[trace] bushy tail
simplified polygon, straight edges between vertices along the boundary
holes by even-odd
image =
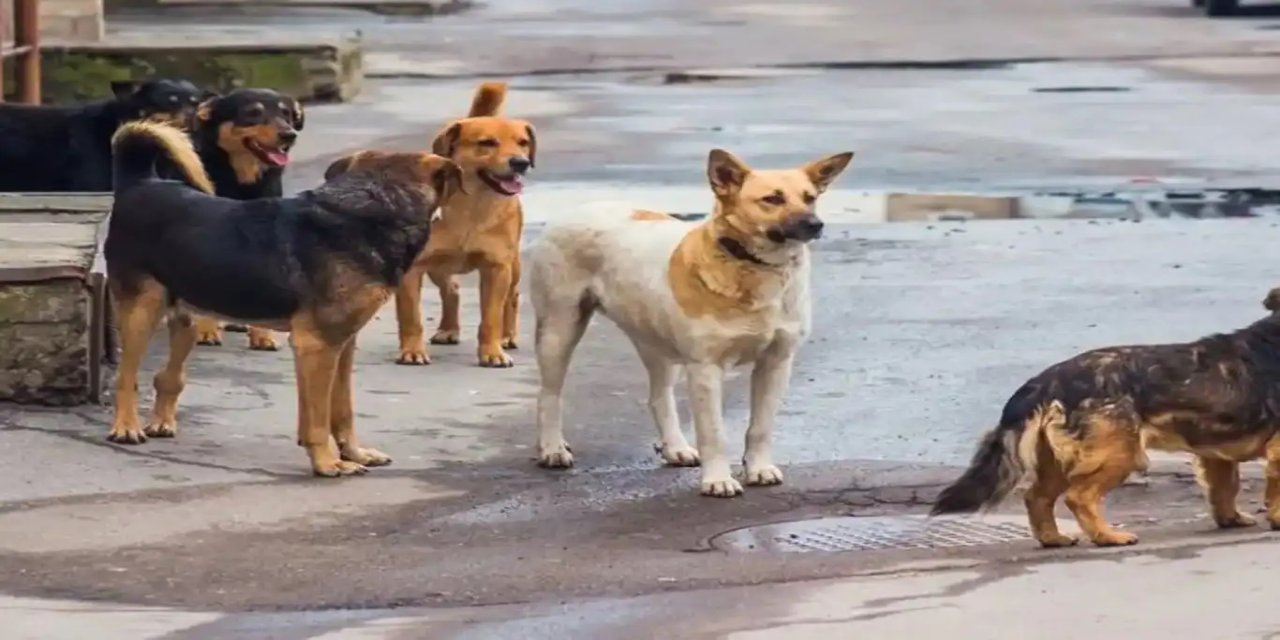
[[[187,134],[174,126],[158,122],[134,121],[122,125],[113,136],[112,145],[114,168],[114,192],[118,194],[146,180],[157,177],[157,164],[164,162],[176,169],[188,185],[206,193],[213,194],[214,188]]]
[[[1039,443],[1045,429],[1052,423],[1065,421],[1065,414],[1062,406],[1057,400],[1036,406],[1029,411],[1011,411],[1019,398],[1016,394],[1006,409],[1006,415],[998,427],[985,435],[969,466],[959,478],[941,492],[931,511],[931,515],[974,512],[991,508],[1000,503],[1017,485],[1026,472],[1036,467]]]
[[[501,114],[507,91],[507,82],[487,82],[481,84],[475,93],[468,117],[497,116]]]

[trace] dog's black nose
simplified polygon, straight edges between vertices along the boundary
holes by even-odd
[[[523,174],[531,167],[531,161],[525,157],[517,156],[509,159],[508,163],[511,170],[518,174]]]
[[[790,220],[783,225],[784,234],[788,239],[797,240],[805,242],[815,239],[821,236],[824,225],[823,221],[817,216],[813,214],[806,214]]]
[[[291,129],[287,129],[279,132],[278,135],[280,142],[287,144],[291,144],[296,141],[298,136],[297,132]]]

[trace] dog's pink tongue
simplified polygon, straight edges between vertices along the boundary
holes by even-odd
[[[277,166],[283,166],[287,165],[289,161],[289,157],[287,153],[282,151],[277,150],[275,151],[270,151],[266,152],[268,159]]]
[[[523,185],[521,177],[517,176],[514,176],[500,180],[499,183],[503,191],[511,195],[517,195],[522,193]]]

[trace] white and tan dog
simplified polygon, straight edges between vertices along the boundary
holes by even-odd
[[[530,288],[536,316],[536,354],[542,382],[538,400],[539,465],[551,468],[568,468],[575,462],[562,430],[562,390],[572,353],[596,310],[608,317],[630,337],[649,373],[649,404],[660,436],[659,452],[669,465],[702,466],[701,493],[728,498],[742,493],[742,485],[732,477],[724,443],[722,385],[726,368],[753,363],[750,418],[743,461],[747,485],[778,485],[784,476],[772,461],[770,437],[777,409],[790,379],[793,357],[811,328],[809,241],[820,236],[823,224],[814,211],[817,198],[845,168],[854,154],[846,152],[790,170],[754,171],[731,153],[718,149],[710,152],[707,175],[716,198],[714,213],[702,224],[684,223],[666,214],[644,210],[551,225],[530,250]],[[690,447],[680,429],[673,389],[681,365],[686,369],[698,449]]]

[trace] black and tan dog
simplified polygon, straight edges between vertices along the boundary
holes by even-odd
[[[200,158],[213,183],[216,195],[240,201],[283,196],[283,173],[289,161],[289,153],[305,123],[304,108],[294,99],[269,89],[239,89],[202,103],[196,115],[193,135]],[[197,318],[198,345],[221,345],[222,337],[219,322],[208,318]],[[278,345],[271,330],[259,327],[248,327],[249,349],[277,351]],[[244,325],[228,324],[226,330],[245,331]]]
[[[1233,333],[1213,335],[1190,343],[1100,348],[1052,366],[1027,382],[1007,401],[998,427],[984,437],[968,470],[941,493],[932,514],[972,512],[998,504],[1029,471],[1032,481],[1024,496],[1033,535],[1045,548],[1075,544],[1076,540],[1058,531],[1052,511],[1061,495],[1088,537],[1099,546],[1134,544],[1137,536],[1111,528],[1102,514],[1102,499],[1132,473],[1147,467],[1146,448],[1191,452],[1215,522],[1222,528],[1253,526],[1255,519],[1238,511],[1239,463],[1259,458],[1267,459],[1265,506],[1270,527],[1280,530],[1280,313],[1280,287],[1270,292],[1263,303],[1273,314]]]
[[[406,271],[427,242],[438,208],[461,184],[461,170],[449,160],[429,154],[390,154],[368,172],[351,172],[295,197],[241,201],[210,195],[214,189],[189,140],[181,131],[163,124],[130,123],[115,136],[116,191],[104,252],[122,346],[117,386],[116,413],[108,440],[128,444],[176,434],[176,405],[185,380],[185,362],[197,340],[191,313],[233,319],[292,333],[299,396],[298,443],[306,449],[316,475],[335,476],[362,473],[367,466],[389,464],[387,455],[359,446],[354,433],[351,378],[356,334],[393,293]],[[136,376],[150,336],[161,317],[168,317],[169,351],[167,363],[154,379],[157,394],[153,414],[145,428],[139,426]],[[182,173],[183,181],[156,179],[155,165],[162,160]]]
[[[112,98],[85,104],[60,106],[0,104],[0,170],[0,192],[109,192],[112,188],[111,138],[120,125],[127,121],[151,119],[170,122],[183,127],[189,126],[199,103],[212,95],[183,80],[153,79],[142,82],[118,81],[111,83]]]

